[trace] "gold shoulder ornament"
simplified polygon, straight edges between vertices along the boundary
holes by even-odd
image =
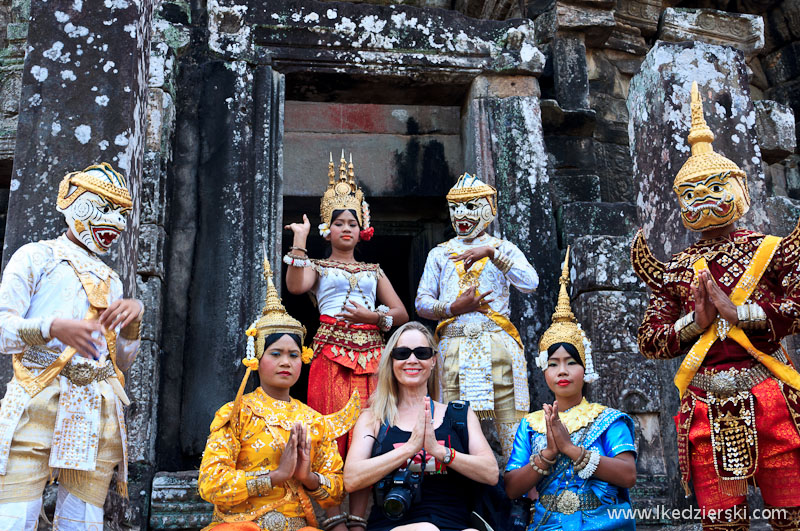
[[[642,230],[640,229],[637,233],[633,241],[631,248],[631,261],[634,271],[641,280],[653,291],[663,285],[666,268],[666,264],[657,259],[648,246]]]

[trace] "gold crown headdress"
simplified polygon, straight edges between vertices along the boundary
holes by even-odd
[[[132,202],[125,177],[116,171],[109,163],[103,163],[90,166],[82,171],[71,172],[64,176],[59,185],[57,200],[57,205],[60,210],[66,209],[79,197],[87,191],[95,193],[117,205],[126,208],[132,208]],[[70,186],[77,187],[70,195],[69,191]]]
[[[539,347],[540,352],[537,358],[537,364],[543,372],[547,368],[548,350],[552,345],[559,343],[569,343],[577,350],[585,369],[584,381],[588,383],[597,380],[599,376],[594,369],[590,343],[571,309],[570,300],[567,289],[570,277],[569,268],[569,256],[570,250],[568,246],[559,280],[560,288],[556,306],[552,319],[552,324],[543,334],[540,340]]]
[[[339,170],[339,175],[337,180],[332,154],[330,156],[328,175],[329,180],[328,187],[321,199],[320,208],[321,218],[320,233],[323,237],[329,234],[333,213],[338,210],[351,210],[355,211],[357,219],[362,231],[362,239],[365,231],[369,231],[371,237],[370,224],[370,215],[369,206],[365,200],[363,192],[356,184],[351,152],[349,165],[345,159],[343,150],[342,152]]]
[[[701,99],[696,81],[691,84],[691,127],[688,137],[688,141],[691,147],[691,155],[681,168],[675,178],[673,185],[677,187],[681,183],[693,181],[716,174],[729,172],[734,176],[741,178],[747,192],[746,174],[731,160],[715,152],[712,145],[715,136],[706,123],[704,116]]]
[[[492,209],[492,213],[496,215],[497,206],[496,201],[497,190],[493,187],[485,183],[476,177],[467,173],[463,173],[459,178],[455,184],[449,191],[446,197],[447,201],[464,202],[474,198],[487,197]]]

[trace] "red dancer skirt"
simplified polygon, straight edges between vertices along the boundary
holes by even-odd
[[[315,355],[310,367],[307,404],[321,414],[331,414],[343,408],[354,390],[358,390],[363,408],[367,402],[376,385],[376,374],[383,345],[382,335],[377,326],[369,324],[350,324],[344,321],[339,321],[327,315],[321,315],[319,329],[313,340],[313,348]],[[352,434],[352,430],[348,435],[340,437],[337,441],[340,454],[345,458]]]

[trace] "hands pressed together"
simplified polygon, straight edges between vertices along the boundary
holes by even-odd
[[[430,408],[430,399],[426,396],[421,404],[417,420],[409,438],[404,447],[409,453],[410,459],[424,449],[427,455],[432,455],[437,461],[443,461],[448,452],[445,446],[438,443],[435,436],[434,423]]]
[[[581,448],[574,444],[571,440],[569,432],[559,417],[558,401],[554,401],[553,405],[543,404],[544,415],[546,426],[547,447],[541,451],[542,456],[550,461],[554,461],[559,454],[563,454],[574,460],[581,454]]]
[[[310,435],[307,427],[300,423],[295,423],[290,430],[289,437],[282,452],[278,468],[270,473],[270,478],[273,485],[281,485],[291,477],[299,481],[306,487],[313,490],[319,487],[319,479],[311,472],[311,461],[310,457],[311,445]]]
[[[733,326],[737,325],[739,321],[736,306],[718,285],[708,270],[703,270],[699,272],[697,280],[691,286],[693,296],[695,303],[695,322],[700,328],[705,329],[709,327],[719,315]]]
[[[118,328],[123,329],[135,321],[141,321],[143,310],[141,303],[135,299],[119,299],[111,304],[103,311],[98,320],[54,319],[50,328],[50,336],[75,349],[79,355],[95,360],[99,358],[99,349],[103,339],[104,331]]]

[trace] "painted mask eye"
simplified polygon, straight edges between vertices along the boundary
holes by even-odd
[[[717,193],[719,193],[723,191],[723,186],[719,184],[715,184],[711,186],[711,188],[712,192]]]
[[[693,199],[694,195],[695,194],[691,191],[688,191],[684,193],[684,197],[689,200]]]
[[[471,211],[475,210],[479,207],[474,203],[471,203],[471,202],[466,204],[467,209]]]

